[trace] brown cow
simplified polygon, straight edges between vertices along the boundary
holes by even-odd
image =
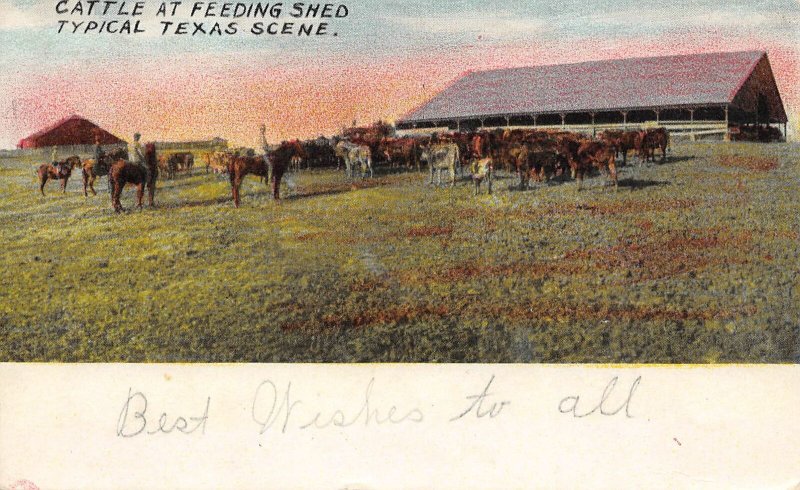
[[[420,164],[418,156],[418,148],[414,139],[410,138],[401,138],[397,139],[389,138],[385,138],[380,144],[379,148],[393,169],[403,164],[409,169],[415,166],[418,171],[420,168]]]
[[[617,131],[607,130],[600,134],[600,139],[607,142],[613,146],[618,156],[622,155],[622,166],[627,165],[627,153],[631,150],[637,150],[638,147],[639,131]]]
[[[618,185],[615,161],[615,152],[613,147],[606,142],[601,141],[581,140],[569,138],[562,138],[559,149],[559,153],[567,159],[574,178],[578,180],[578,190],[582,190],[582,184],[583,178],[592,168],[596,168],[603,172],[607,172],[614,183],[615,191]]]
[[[576,169],[576,177],[578,181],[578,188],[581,189],[583,175],[587,172],[589,168],[594,167],[607,172],[614,183],[615,191],[618,187],[617,176],[615,162],[615,153],[614,148],[604,142],[598,141],[588,141],[581,144],[577,153],[579,164]]]
[[[57,163],[56,165],[50,164],[41,164],[37,171],[40,191],[43,196],[45,195],[43,190],[48,179],[59,180],[62,193],[66,191],[66,186],[72,171],[76,167],[81,165],[81,159],[77,156],[71,156],[65,160]]]
[[[665,128],[662,127],[640,132],[639,136],[640,140],[639,149],[640,156],[645,162],[650,161],[655,162],[655,150],[660,149],[662,154],[661,159],[662,163],[666,162],[666,154],[669,143],[669,133]]]

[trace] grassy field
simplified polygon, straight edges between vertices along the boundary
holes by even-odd
[[[79,172],[63,195],[49,182],[46,198],[37,194],[33,161],[0,160],[0,273],[0,360],[119,361],[426,361],[477,362],[800,362],[800,146],[702,143],[675,145],[668,164],[622,168],[619,193],[602,189],[603,178],[590,179],[585,190],[577,193],[575,182],[540,184],[525,193],[508,189],[515,181],[509,176],[496,180],[494,195],[473,196],[471,186],[435,190],[425,185],[424,174],[377,172],[376,179],[352,184],[334,170],[289,175],[282,203],[272,202],[264,185],[251,176],[243,187],[242,208],[234,210],[226,177],[205,174],[159,182],[156,208],[114,215],[102,180],[96,197],[83,198]],[[122,204],[131,208],[134,193],[127,189]]]

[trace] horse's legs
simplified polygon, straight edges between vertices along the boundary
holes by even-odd
[[[273,197],[275,200],[279,200],[280,198],[279,192],[280,188],[280,182],[282,175],[275,174],[273,177],[272,188]]]
[[[239,180],[238,171],[232,168],[229,173],[229,178],[231,186],[232,191],[232,195],[236,209],[239,207],[239,197],[238,188]]]
[[[137,185],[137,206],[141,209],[143,204],[143,200],[145,183],[143,182],[138,184]]]
[[[118,213],[122,211],[122,208],[120,200],[120,196],[122,191],[124,187],[124,182],[117,182],[116,180],[112,180],[113,186],[112,204],[114,208],[114,210]]]
[[[39,182],[40,180],[40,191],[43,197],[45,195],[43,190],[48,178],[46,173],[45,175],[40,175]]]
[[[85,197],[89,197],[88,196],[87,186],[89,177],[88,176],[86,173],[83,173],[82,176],[82,180],[84,193]]]
[[[69,177],[64,177],[61,181],[61,185],[62,193],[65,193],[67,184]]]

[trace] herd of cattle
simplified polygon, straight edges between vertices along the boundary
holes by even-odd
[[[280,181],[287,171],[299,171],[304,163],[306,168],[332,166],[344,168],[347,178],[373,177],[373,168],[376,164],[420,170],[423,165],[427,166],[432,184],[437,173],[437,186],[442,184],[442,173],[448,173],[451,186],[455,184],[456,176],[469,173],[477,194],[483,181],[488,183],[488,193],[492,192],[492,181],[495,171],[500,169],[518,176],[520,190],[528,187],[531,179],[540,182],[558,176],[576,179],[580,190],[584,177],[596,170],[606,175],[617,186],[617,165],[626,165],[629,152],[633,151],[640,162],[654,161],[656,150],[660,151],[662,162],[666,160],[670,136],[664,128],[633,131],[606,131],[594,138],[576,133],[514,129],[463,133],[459,132],[400,138],[367,133],[341,138],[283,142],[259,156],[252,150],[242,149],[203,153],[205,172],[228,173],[235,207],[240,206],[240,185],[247,174],[262,177],[272,188],[273,198],[280,199]],[[152,206],[159,173],[172,180],[178,172],[191,172],[195,165],[195,155],[189,151],[157,156],[155,144],[147,143],[144,166],[128,162],[126,149],[120,149],[103,156],[99,162],[74,156],[57,163],[40,165],[38,172],[40,193],[44,194],[44,186],[48,179],[59,179],[63,191],[73,169],[81,166],[85,196],[90,191],[96,195],[93,184],[97,177],[108,175],[112,205],[116,211],[121,211],[120,196],[125,185],[129,183],[137,187],[137,203],[141,206],[145,188]]]

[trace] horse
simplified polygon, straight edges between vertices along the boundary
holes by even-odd
[[[245,176],[251,174],[261,177],[266,177],[265,184],[272,184],[272,193],[275,200],[280,200],[280,181],[290,165],[293,157],[305,158],[305,153],[299,143],[295,142],[284,142],[266,156],[232,156],[228,164],[228,172],[231,185],[234,204],[237,209],[240,205],[240,187]]]
[[[158,161],[154,142],[145,144],[145,159],[144,166],[137,164],[131,163],[121,159],[116,161],[111,167],[109,171],[109,177],[110,181],[113,186],[112,203],[115,211],[119,213],[123,210],[120,200],[120,197],[125,185],[128,183],[134,184],[137,188],[137,205],[141,209],[145,186],[148,190],[148,203],[150,207],[154,207],[154,198],[157,176],[158,178]]]
[[[71,156],[65,160],[59,162],[55,165],[51,164],[41,164],[37,171],[40,191],[44,197],[44,187],[48,179],[59,180],[62,193],[66,192],[66,186],[73,168],[81,165],[81,159],[77,156]]]
[[[97,177],[109,175],[109,170],[112,164],[119,160],[126,160],[128,156],[127,150],[122,147],[108,154],[103,156],[100,162],[97,162],[93,159],[84,160],[82,167],[82,173],[84,193],[85,197],[88,197],[87,186],[93,195],[97,195],[93,185]],[[109,195],[112,195],[113,189],[109,178],[109,186],[108,184]]]

